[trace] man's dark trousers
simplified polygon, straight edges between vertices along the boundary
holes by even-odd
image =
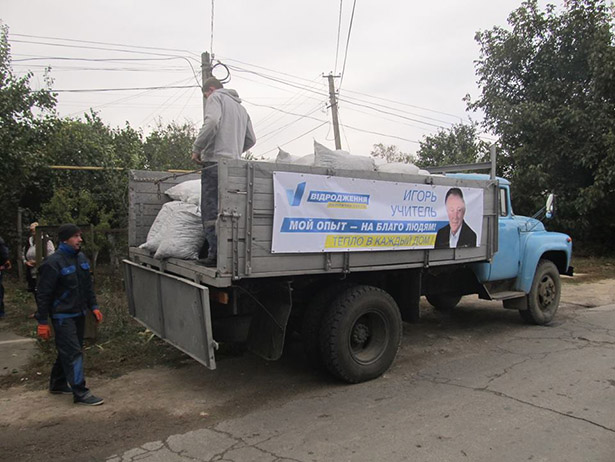
[[[4,290],[2,278],[2,271],[0,271],[0,316],[4,316],[5,309],[4,306]]]
[[[53,326],[55,333],[55,342],[58,355],[51,372],[50,383],[50,391],[65,386],[66,382],[71,386],[74,395],[79,398],[85,397],[89,391],[85,384],[82,349],[85,325],[85,315],[80,315],[75,317],[67,317],[59,319],[52,319]]]
[[[218,173],[217,162],[206,162],[201,174],[201,213],[205,236],[208,243],[208,258],[217,258],[217,238],[215,228],[218,212]]]

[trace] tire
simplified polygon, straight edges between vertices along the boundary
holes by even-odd
[[[561,283],[558,269],[553,262],[544,259],[539,261],[528,298],[528,310],[519,310],[521,318],[526,322],[538,325],[544,325],[550,323],[553,319],[558,308],[561,295]]]
[[[461,299],[461,295],[445,294],[430,294],[425,296],[427,300],[437,311],[447,312],[453,310],[457,305]]]
[[[340,379],[349,383],[359,383],[379,377],[390,367],[400,346],[402,334],[402,321],[399,309],[393,298],[386,292],[376,287],[359,285],[347,289],[333,301],[322,322],[320,337],[320,348],[324,364],[331,374]]]
[[[337,283],[325,288],[316,294],[307,307],[303,315],[301,323],[301,336],[304,350],[308,363],[315,368],[321,368],[323,365],[320,347],[320,334],[322,321],[328,309],[332,302],[338,295],[354,285],[354,284],[346,282],[344,283]]]

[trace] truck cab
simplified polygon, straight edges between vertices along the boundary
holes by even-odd
[[[546,324],[552,320],[559,304],[560,290],[559,274],[572,275],[574,270],[570,265],[572,250],[572,239],[564,233],[547,231],[544,225],[537,217],[541,215],[549,219],[554,213],[554,201],[551,195],[547,200],[547,205],[533,217],[527,217],[514,214],[511,201],[511,185],[508,180],[498,177],[498,236],[497,251],[491,260],[469,265],[481,287],[477,292],[482,299],[502,300],[505,308],[517,309],[524,320],[537,324]],[[487,175],[475,174],[450,174],[446,176],[468,179],[484,179]]]

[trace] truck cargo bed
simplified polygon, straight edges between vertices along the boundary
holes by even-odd
[[[218,266],[214,268],[205,267],[197,262],[172,259],[160,261],[137,246],[145,242],[149,229],[162,205],[170,199],[163,193],[170,187],[182,181],[200,178],[197,174],[186,176],[172,176],[165,172],[130,171],[130,191],[129,240],[131,260],[154,267],[162,271],[179,275],[193,281],[219,287],[231,286],[233,280],[241,279],[328,273],[345,273],[359,271],[375,271],[434,266],[465,262],[488,261],[497,250],[497,180],[472,180],[433,175],[428,176],[386,173],[360,170],[333,170],[320,167],[235,160],[219,162]],[[445,249],[380,250],[376,251],[304,253],[272,253],[274,205],[273,174],[281,171],[411,184],[482,188],[484,195],[481,241],[477,247]]]

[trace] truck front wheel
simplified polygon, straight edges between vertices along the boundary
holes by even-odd
[[[545,325],[552,321],[558,308],[561,294],[561,283],[558,269],[554,263],[548,260],[540,260],[536,270],[531,289],[528,298],[528,309],[519,311],[522,319],[529,323],[540,325]]]
[[[320,336],[321,350],[324,364],[333,375],[349,383],[357,383],[373,379],[381,375],[389,368],[397,353],[402,338],[402,321],[399,309],[393,298],[383,290],[370,286],[358,285],[345,290],[332,302],[323,320]]]

